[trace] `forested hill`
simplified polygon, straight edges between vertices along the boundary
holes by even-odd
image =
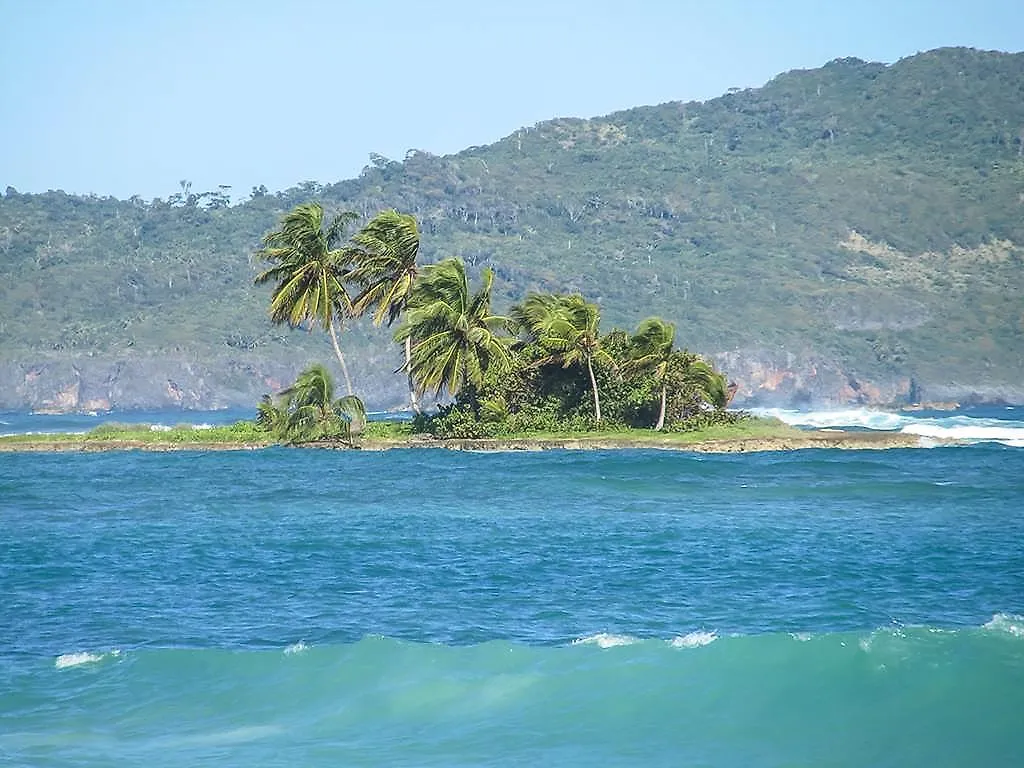
[[[251,252],[284,211],[312,198],[368,216],[390,206],[416,215],[422,226],[426,261],[458,254],[473,268],[494,267],[499,307],[531,290],[579,291],[602,306],[604,331],[656,314],[678,323],[680,343],[710,355],[741,385],[740,398],[871,402],[969,397],[1024,400],[1024,55],[941,48],[888,65],[839,58],[818,69],[783,73],[759,89],[735,90],[711,101],[641,107],[595,119],[558,118],[516,131],[497,143],[442,157],[412,149],[401,162],[374,155],[359,178],[322,186],[309,182],[276,195],[257,188],[246,202],[230,206],[221,191],[182,190],[167,201],[7,193],[0,200],[0,405],[126,406],[171,403],[200,406],[252,401],[311,359],[331,359],[323,334],[288,333],[266,321],[267,289],[252,287]],[[345,332],[358,388],[373,406],[402,400],[402,380],[392,374],[400,358],[385,334],[360,327]]]

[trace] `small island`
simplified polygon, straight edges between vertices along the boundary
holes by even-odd
[[[85,434],[17,435],[0,438],[0,451],[211,450],[257,449],[277,445],[370,450],[437,447],[462,450],[645,449],[733,452],[811,448],[881,448],[921,446],[919,436],[890,433],[806,431],[728,408],[736,387],[702,357],[676,345],[675,325],[658,317],[648,317],[633,331],[600,332],[601,308],[578,294],[530,293],[504,316],[491,311],[493,270],[479,269],[475,291],[463,259],[449,258],[419,267],[420,235],[415,217],[393,210],[381,212],[347,240],[344,232],[357,215],[343,210],[326,222],[323,206],[314,202],[300,205],[284,216],[278,229],[266,235],[256,256],[270,265],[255,277],[256,284],[273,283],[268,314],[273,323],[327,330],[348,392],[337,398],[333,376],[322,363],[311,364],[285,390],[262,397],[256,419],[214,428],[105,424]],[[403,346],[410,421],[368,421],[363,400],[355,394],[338,336],[346,321],[366,315],[376,324],[396,325],[394,340]],[[420,406],[426,396],[436,404],[429,412]]]
[[[492,438],[441,438],[414,432],[410,421],[376,421],[367,423],[362,435],[297,443],[299,448],[383,451],[397,449],[442,449],[472,451],[517,451],[643,449],[725,453],[764,451],[783,451],[812,448],[871,449],[918,447],[934,444],[914,435],[888,432],[848,432],[832,430],[801,430],[771,419],[749,417],[735,424],[682,433],[658,433],[651,430],[606,430],[581,433],[540,433]],[[254,421],[241,421],[231,425],[199,428],[187,424],[166,428],[145,424],[105,424],[85,433],[25,434],[0,437],[0,452],[97,452],[130,450],[153,451],[213,451],[266,449],[281,443]]]

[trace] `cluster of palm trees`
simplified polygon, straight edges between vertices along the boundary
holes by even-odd
[[[477,413],[484,398],[492,411],[499,400],[506,409],[511,399],[501,389],[537,380],[538,372],[560,369],[585,374],[594,423],[603,421],[598,370],[606,380],[609,373],[656,386],[660,403],[656,423],[646,425],[663,429],[670,396],[685,389],[691,399],[723,409],[728,399],[724,378],[698,357],[674,348],[674,327],[660,318],[647,318],[632,336],[618,332],[614,339],[600,335],[600,308],[577,295],[531,293],[506,316],[495,315],[490,307],[494,273],[485,267],[477,290],[472,290],[463,260],[451,257],[418,269],[419,233],[414,217],[393,210],[381,212],[350,237],[344,235],[356,215],[343,211],[325,225],[323,208],[315,202],[298,206],[283,217],[280,228],[266,236],[258,255],[273,264],[257,276],[256,283],[275,282],[269,309],[272,321],[293,326],[319,325],[329,332],[351,398],[355,396],[336,334],[345,320],[370,313],[376,325],[399,323],[393,338],[404,346],[411,407],[419,413],[419,394],[430,393],[460,398]],[[363,419],[352,399],[336,402],[325,390],[325,369],[305,370],[296,385],[264,405],[265,422],[292,423],[294,434],[309,435],[312,424]],[[319,392],[316,408],[304,395]]]
[[[256,256],[272,264],[256,276],[256,284],[275,283],[270,302],[270,317],[273,322],[294,327],[318,325],[328,331],[345,380],[348,396],[354,393],[346,362],[338,341],[338,331],[346,319],[372,312],[374,324],[393,324],[404,311],[417,276],[417,259],[420,237],[415,217],[392,210],[381,212],[352,237],[346,237],[347,230],[359,215],[345,210],[334,216],[326,226],[323,207],[316,201],[296,206],[284,216],[279,229],[267,234]],[[415,408],[415,388],[410,386],[412,402]],[[406,345],[407,365],[412,345]]]

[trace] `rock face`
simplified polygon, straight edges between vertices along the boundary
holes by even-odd
[[[112,360],[94,358],[74,359],[47,359],[0,365],[0,408],[58,412],[79,412],[152,408],[173,408],[211,410],[243,405],[254,405],[264,393],[279,391],[294,379],[297,365],[287,363],[230,361],[213,365],[196,360],[140,357]]]
[[[865,375],[845,370],[835,362],[813,355],[753,349],[721,353],[712,356],[717,368],[725,372],[738,386],[733,402],[738,406],[753,405],[785,407],[815,407],[909,403],[918,399],[921,387],[909,375],[896,373],[888,376]]]
[[[203,410],[253,406],[265,394],[279,391],[293,381],[298,371],[313,361],[306,359],[269,360],[256,357],[206,361],[185,357],[139,356],[114,359],[56,357],[0,364],[0,409],[69,412],[167,408]],[[1024,385],[989,387],[975,383],[919,381],[904,373],[881,376],[846,371],[833,361],[812,354],[750,348],[712,355],[714,363],[737,385],[732,407],[765,406],[799,408],[887,405],[908,405],[920,401],[1024,402]],[[406,401],[405,378],[390,367],[355,355],[350,362],[356,389],[373,411],[401,407]]]

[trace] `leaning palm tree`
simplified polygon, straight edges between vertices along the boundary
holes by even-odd
[[[276,401],[270,394],[264,394],[257,406],[257,416],[256,423],[259,428],[278,436],[283,435],[286,429],[287,419],[287,413],[280,403]]]
[[[599,392],[593,366],[596,361],[614,366],[612,358],[602,347],[599,333],[600,313],[596,304],[588,303],[578,294],[570,295],[534,294],[528,296],[523,303],[513,310],[513,318],[529,338],[551,353],[537,363],[559,362],[566,368],[575,365],[582,365],[588,373],[595,411],[595,421],[599,423],[602,418]]]
[[[631,340],[632,356],[629,362],[629,369],[636,371],[651,371],[660,389],[660,408],[655,430],[662,430],[665,422],[667,398],[667,381],[674,348],[674,339],[675,329],[674,325],[658,317],[650,317],[641,322]]]
[[[673,354],[672,361],[677,367],[679,381],[682,387],[692,393],[694,399],[718,409],[725,409],[730,399],[727,379],[723,374],[715,370],[712,365],[699,356],[685,352]]]
[[[389,328],[407,308],[417,274],[417,258],[420,240],[416,219],[411,215],[389,210],[378,214],[352,238],[353,248],[353,267],[349,278],[360,287],[360,292],[353,301],[353,312],[360,315],[372,308],[374,325],[380,326],[386,321]],[[405,357],[405,368],[408,376],[410,404],[415,413],[420,410],[411,372],[411,351],[413,339],[408,336],[404,339]]]
[[[474,294],[470,294],[465,266],[461,259],[450,258],[424,268],[414,284],[409,300],[405,319],[394,335],[397,342],[413,339],[408,369],[421,392],[431,390],[437,395],[443,389],[453,396],[468,385],[481,386],[486,372],[492,368],[500,371],[511,364],[510,338],[502,335],[508,326],[508,318],[491,314],[490,304],[493,279],[493,270],[485,269],[482,275],[483,284]]]
[[[350,395],[353,391],[346,363],[338,342],[335,320],[352,314],[352,304],[346,287],[348,251],[342,245],[346,228],[357,216],[348,211],[337,214],[324,230],[324,210],[319,203],[313,202],[298,206],[284,216],[279,229],[266,235],[263,240],[263,247],[255,254],[273,265],[255,277],[256,284],[275,282],[269,313],[273,323],[297,327],[308,323],[321,326],[328,331]]]
[[[361,431],[366,419],[366,412],[362,401],[355,395],[334,399],[334,383],[328,371],[321,365],[315,364],[301,372],[292,386],[282,391],[280,409],[283,414],[282,434],[290,442],[303,442],[340,435],[346,440],[351,440],[352,435]]]

